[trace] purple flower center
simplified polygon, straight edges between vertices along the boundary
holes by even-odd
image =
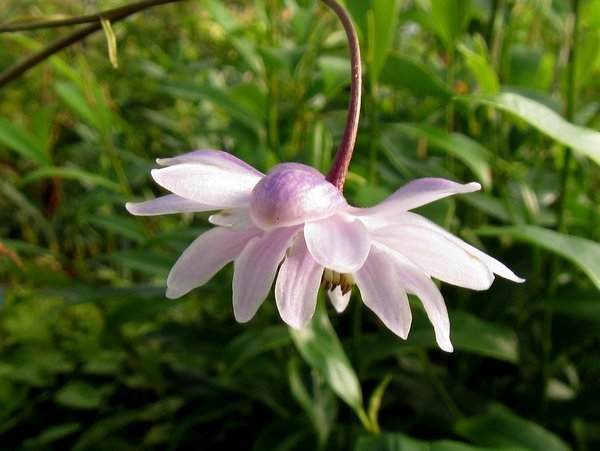
[[[333,185],[327,181],[323,175],[311,167],[295,163],[285,163],[273,167],[269,173],[258,182],[251,193],[250,206],[250,211],[253,221],[260,227],[266,230],[281,227],[287,227],[325,218],[348,206],[346,201],[340,191]]]

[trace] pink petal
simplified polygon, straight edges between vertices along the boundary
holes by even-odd
[[[302,233],[295,240],[279,271],[275,287],[275,296],[278,309],[283,320],[289,325],[298,329],[306,325],[313,316],[316,306],[318,292],[323,272],[323,267],[314,261],[307,248]]]
[[[412,265],[407,261],[398,260],[396,266],[396,270],[402,283],[407,289],[411,293],[417,296],[422,302],[428,317],[434,328],[437,343],[441,349],[447,352],[452,352],[453,348],[450,338],[450,322],[446,306],[443,297],[435,284],[430,277],[417,268]]]
[[[374,234],[374,240],[392,249],[407,258],[416,266],[429,275],[451,284],[476,290],[485,290],[490,286],[494,278],[493,274],[481,260],[434,230],[429,228],[412,225],[401,224],[377,230]]]
[[[223,210],[220,212],[209,217],[209,222],[215,225],[234,228],[235,229],[244,229],[254,226],[250,216],[249,208],[234,208]]]
[[[408,298],[399,278],[392,258],[373,246],[364,265],[355,275],[356,282],[365,305],[373,311],[391,331],[405,340],[408,335],[412,319]]]
[[[405,212],[418,207],[455,194],[469,193],[480,189],[481,185],[475,182],[464,184],[460,184],[441,178],[423,178],[411,181],[405,185],[379,204],[375,206],[361,210],[355,210],[355,215],[365,219],[374,227],[387,225],[394,221]]]
[[[175,213],[208,211],[214,209],[214,207],[207,205],[172,194],[149,200],[137,203],[129,202],[125,204],[126,209],[132,214],[142,216],[149,216]]]
[[[234,262],[233,291],[233,305],[235,318],[239,322],[247,322],[252,318],[268,294],[273,283],[277,269],[299,228],[294,227],[273,230],[253,239]]]
[[[330,301],[334,307],[337,312],[339,313],[343,312],[346,308],[350,300],[351,295],[351,291],[344,294],[342,293],[341,289],[338,285],[334,290],[330,291],[326,291]]]
[[[421,227],[428,228],[434,232],[437,233],[458,246],[471,255],[478,259],[489,268],[490,271],[506,279],[520,283],[526,280],[515,275],[512,271],[499,261],[488,255],[437,225],[431,221],[419,215],[412,213],[406,213],[402,220],[402,224],[409,224]]]
[[[285,227],[319,219],[330,216],[340,209],[347,207],[347,203],[340,191],[325,179],[325,177],[313,168],[295,163],[289,163],[276,166],[261,180],[256,185],[251,195],[250,209],[254,222],[261,227],[268,230],[276,227]]]
[[[173,193],[185,198],[204,204],[214,206],[213,209],[237,207],[248,205],[250,198],[250,194],[260,177],[252,173],[226,169],[215,166],[187,163],[183,163],[159,169],[152,170],[152,175],[156,182]]]
[[[169,158],[157,159],[157,163],[163,166],[169,166],[186,163],[215,166],[233,171],[237,171],[248,172],[261,177],[264,175],[259,171],[233,155],[223,151],[215,150],[197,150]]]
[[[195,288],[204,284],[214,276],[220,269],[239,255],[250,240],[262,232],[256,228],[239,231],[225,228],[217,227],[199,236],[181,255],[171,270],[167,280],[167,297],[172,298],[180,297]]]
[[[305,238],[309,250],[314,259],[324,267],[340,273],[352,273],[358,270],[364,263],[368,255],[371,242],[367,229],[360,221],[351,219],[337,215],[314,222],[308,222],[304,227]]]

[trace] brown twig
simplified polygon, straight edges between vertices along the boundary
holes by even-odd
[[[103,11],[93,15],[82,16],[78,18],[42,22],[27,24],[22,24],[20,30],[40,28],[44,28],[88,23],[88,25],[56,40],[47,45],[38,52],[31,55],[4,71],[0,75],[0,88],[12,81],[50,56],[71,45],[81,40],[102,28],[101,19],[107,20],[111,22],[117,22],[135,13],[151,7],[163,4],[179,2],[185,0],[147,0],[110,10]],[[0,31],[16,31],[16,29],[11,30],[6,27],[16,27],[17,24],[3,26]]]

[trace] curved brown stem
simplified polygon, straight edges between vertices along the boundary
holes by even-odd
[[[361,103],[362,87],[362,77],[361,56],[359,43],[356,31],[349,15],[345,9],[335,0],[321,0],[334,11],[340,20],[346,33],[348,41],[351,59],[351,80],[350,97],[347,121],[342,139],[331,167],[327,175],[326,179],[333,184],[342,192],[344,185],[355,144],[359,121]]]

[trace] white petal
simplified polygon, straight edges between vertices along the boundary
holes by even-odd
[[[216,274],[220,269],[239,255],[250,240],[262,232],[256,228],[240,231],[217,227],[199,236],[181,255],[171,270],[167,280],[167,297],[176,298],[181,296],[193,289],[204,284]]]
[[[215,209],[245,206],[249,204],[250,194],[260,177],[249,172],[234,171],[215,166],[185,163],[154,170],[151,173],[156,182],[173,193],[185,198],[208,205],[213,205]]]
[[[411,293],[417,296],[422,302],[428,317],[434,328],[436,340],[440,348],[447,352],[453,352],[453,347],[450,338],[450,322],[446,306],[443,297],[435,284],[431,278],[417,268],[409,264],[398,262],[396,268],[398,275],[402,283],[407,289]]]
[[[230,209],[227,209],[220,212],[209,217],[209,222],[215,225],[234,228],[235,229],[245,229],[253,226],[253,223],[251,219],[249,209],[247,208],[234,208]]]
[[[306,246],[303,235],[299,234],[279,270],[275,287],[275,296],[278,309],[283,320],[292,327],[299,329],[306,325],[313,316],[316,306],[318,292],[324,268],[312,258]]]
[[[163,166],[170,166],[179,164],[188,163],[215,166],[233,171],[237,171],[248,172],[256,175],[262,177],[262,173],[238,158],[226,152],[217,150],[197,150],[169,158],[157,159],[157,163]]]
[[[208,211],[214,209],[214,207],[191,200],[173,194],[137,203],[129,202],[125,204],[126,209],[132,214],[142,216],[149,216],[175,213]]]
[[[268,294],[273,283],[277,269],[291,243],[294,236],[298,231],[299,227],[292,227],[278,229],[265,233],[261,236],[253,239],[234,262],[233,291],[233,305],[235,318],[239,322],[247,322],[252,318]]]
[[[346,309],[351,297],[351,291],[350,291],[343,295],[341,288],[337,285],[334,290],[326,291],[330,301],[338,313],[342,312]]]
[[[373,233],[373,239],[377,242],[389,247],[406,257],[419,268],[429,275],[451,284],[476,290],[485,290],[490,286],[494,278],[492,273],[487,266],[478,258],[431,228],[403,224],[382,228]]]
[[[526,280],[515,275],[512,271],[499,261],[488,255],[437,225],[431,221],[419,215],[410,212],[405,214],[402,219],[402,223],[407,224],[411,224],[431,229],[455,244],[484,263],[488,267],[490,271],[502,277],[515,282],[521,283]]]
[[[352,273],[358,270],[366,260],[370,246],[370,237],[364,225],[359,220],[350,220],[339,215],[335,215],[328,218],[305,224],[304,229],[307,246],[314,259],[324,267],[340,273]]]
[[[258,182],[252,192],[250,204],[250,209],[254,223],[267,230],[278,227],[285,227],[328,217],[334,214],[339,210],[347,208],[348,204],[342,194],[336,187],[326,180],[324,176],[311,167],[295,163],[284,163],[276,166],[262,179]]]
[[[390,330],[405,340],[408,335],[412,319],[408,298],[399,278],[392,258],[376,248],[372,248],[364,265],[355,275],[357,285],[360,290],[363,301],[382,321]]]
[[[368,208],[360,210],[355,210],[354,215],[363,218],[368,224],[374,227],[387,225],[394,221],[400,215],[407,211],[449,196],[456,194],[467,193],[479,190],[482,186],[475,182],[464,184],[460,184],[441,178],[424,178],[411,181],[402,187],[378,205]]]

